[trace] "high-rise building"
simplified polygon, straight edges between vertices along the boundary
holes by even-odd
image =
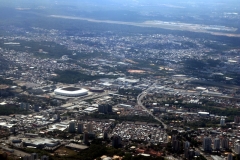
[[[234,150],[236,154],[240,154],[240,142],[236,142],[234,145]]]
[[[38,159],[38,154],[36,153],[32,153],[31,156],[32,160],[34,160]]]
[[[23,160],[31,160],[31,157],[29,156],[25,156],[27,155],[23,156]]]
[[[172,150],[175,152],[179,151],[179,150],[181,147],[181,142],[177,140],[177,135],[173,135],[172,138],[172,142],[171,140],[172,146]]]
[[[212,141],[210,137],[204,137],[203,142],[203,150],[206,151],[211,151],[212,149],[211,145]]]
[[[68,129],[69,133],[75,133],[75,122],[73,121],[72,120],[69,124],[69,128]]]
[[[77,133],[82,134],[84,130],[83,123],[78,123]]]
[[[174,152],[178,152],[181,148],[182,143],[178,140],[174,140],[173,142],[172,149]]]
[[[93,124],[91,122],[87,124],[87,129],[88,133],[92,134],[93,132]]]
[[[20,103],[20,107],[23,111],[25,108],[25,103],[23,102]]]
[[[39,105],[34,105],[34,110],[35,112],[39,112]]]
[[[184,150],[184,153],[185,159],[190,160],[192,160],[195,155],[195,151],[193,149],[189,148],[188,148]]]
[[[172,145],[173,147],[173,142],[177,140],[177,135],[172,135],[171,140]]]
[[[229,141],[227,137],[223,137],[221,141],[221,148],[224,149],[229,149]]]
[[[220,121],[220,125],[223,126],[225,125],[225,118],[221,117]]]
[[[111,113],[112,111],[112,106],[108,104],[100,104],[98,107],[98,112],[103,113],[107,114],[105,113]]]
[[[22,102],[20,103],[20,107],[23,111],[24,109],[27,110],[29,109],[29,103]]]
[[[111,113],[112,111],[112,105],[108,105],[107,109],[108,113]]]
[[[240,116],[235,116],[234,118],[234,122],[238,124],[239,122],[240,124]]]
[[[189,152],[188,156],[189,154],[189,160],[194,158],[195,154],[195,151],[193,149],[189,149],[188,153]]]
[[[190,148],[190,143],[191,142],[185,141],[184,145],[184,149],[186,149]]]
[[[57,112],[57,121],[60,121],[61,116],[60,118],[60,114],[61,113]]]
[[[83,137],[83,143],[88,144],[89,142],[89,136],[88,132],[84,132]]]
[[[219,138],[215,138],[214,141],[214,150],[220,150],[220,139]]]
[[[103,136],[104,140],[108,139],[108,134],[105,130],[103,135],[105,136]]]
[[[227,159],[228,160],[233,160],[233,157],[231,153],[229,153]]]
[[[49,160],[49,157],[45,155],[41,157],[41,160]]]
[[[189,149],[188,148],[184,150],[184,155],[185,159],[189,159]]]
[[[195,156],[200,156],[200,152],[199,151],[195,151]]]
[[[25,105],[27,111],[28,111],[30,107],[29,103],[26,103],[26,107]]]
[[[116,148],[120,147],[121,143],[121,137],[117,135],[114,135],[112,138],[112,145],[115,149]]]

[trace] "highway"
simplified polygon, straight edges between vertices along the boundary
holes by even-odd
[[[140,94],[137,96],[137,104],[142,107],[143,110],[147,111],[149,115],[150,115],[156,120],[161,123],[162,123],[162,124],[165,130],[166,128],[167,130],[167,125],[160,119],[158,117],[154,116],[152,112],[147,109],[142,103],[143,102],[141,102],[144,97],[148,94],[148,91],[152,89],[155,85],[154,83],[152,86],[145,90]]]
[[[167,129],[167,125],[160,119],[153,115],[151,111],[150,111],[142,104],[142,100],[148,93],[148,91],[154,88],[155,84],[152,85],[152,86],[145,90],[140,94],[138,95],[137,100],[137,104],[142,107],[142,109],[147,111],[149,115],[150,115],[164,126],[164,129]],[[211,160],[213,159],[209,156],[207,156],[198,148],[196,148],[197,152],[198,150],[200,154],[204,156],[207,160]],[[170,157],[169,159],[171,159]]]

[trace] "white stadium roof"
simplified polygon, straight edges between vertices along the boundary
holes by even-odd
[[[76,88],[73,90],[68,90],[64,88],[59,88],[55,90],[54,89],[54,93],[57,95],[72,97],[74,97],[86,95],[88,94],[88,90],[87,90],[83,88]]]

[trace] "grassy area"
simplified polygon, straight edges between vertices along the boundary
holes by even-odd
[[[67,148],[63,146],[59,148],[53,153],[61,157],[62,156],[76,156],[77,154],[78,153],[73,150]]]

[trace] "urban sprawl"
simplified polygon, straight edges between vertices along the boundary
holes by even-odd
[[[231,160],[240,153],[240,117],[239,113],[240,97],[239,76],[234,76],[240,74],[240,48],[219,50],[213,46],[217,45],[224,48],[225,44],[202,38],[194,39],[189,37],[170,34],[131,34],[127,36],[121,33],[107,32],[99,34],[92,32],[69,33],[53,29],[31,28],[31,30],[11,26],[5,29],[12,35],[1,36],[0,57],[1,61],[0,78],[0,108],[4,108],[4,115],[0,116],[1,148],[11,156],[23,157],[23,159],[48,159],[50,155],[30,154],[27,150],[32,149],[41,149],[54,155],[65,156],[69,154],[69,150],[76,152],[88,151],[98,139],[104,145],[126,151],[135,156],[139,155],[147,157],[163,157],[167,159],[194,159],[201,158],[222,160],[224,159]],[[123,156],[117,154],[113,156],[102,155],[100,159],[123,159]],[[59,48],[58,53],[52,54],[59,47],[71,54],[63,54]],[[30,44],[41,44],[35,47]],[[67,72],[72,71],[73,76]]]

